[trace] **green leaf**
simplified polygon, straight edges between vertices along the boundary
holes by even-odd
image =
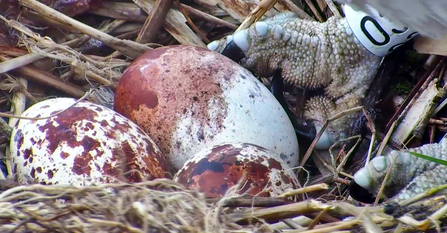
[[[447,161],[445,160],[440,159],[428,156],[414,152],[408,152],[411,154],[417,157],[427,160],[438,163],[439,164],[446,165],[447,167]]]

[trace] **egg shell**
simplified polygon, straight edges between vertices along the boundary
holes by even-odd
[[[292,166],[296,166],[298,162],[298,142],[292,125],[284,110],[276,99],[263,84],[259,81],[247,70],[223,55],[200,47],[182,45],[161,47],[147,52],[133,61],[124,72],[116,89],[115,102],[115,110],[135,122],[144,130],[150,134],[175,169],[180,169],[185,162],[193,155],[205,148],[222,143],[235,143],[240,142],[256,144],[271,150]]]
[[[133,122],[112,110],[97,104],[84,101],[78,103],[67,110],[53,117],[37,120],[20,119],[17,123],[12,132],[10,148],[13,172],[20,183],[35,182],[46,184],[68,184],[76,186],[94,185],[102,183],[108,183],[116,181],[116,177],[122,177],[128,182],[139,182],[145,179],[150,179],[170,177],[168,162],[154,141],[141,129]],[[27,109],[21,116],[35,118],[49,116],[67,108],[75,103],[77,99],[69,98],[55,98],[38,102]],[[142,176],[138,173],[134,169],[140,172]]]
[[[224,144],[205,149],[196,154],[189,160],[185,164],[177,173],[174,177],[174,180],[184,185],[189,189],[197,189],[202,192],[208,197],[220,197],[224,196],[228,189],[238,183],[243,176],[244,172],[247,172],[247,179],[242,187],[236,194],[241,194],[248,193],[252,195],[267,196],[277,196],[287,191],[298,188],[299,184],[296,176],[292,169],[278,156],[265,148],[255,145],[247,143],[235,143],[231,144]],[[270,191],[265,191],[268,187]]]

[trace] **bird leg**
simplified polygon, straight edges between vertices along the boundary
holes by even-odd
[[[393,201],[400,201],[410,198],[427,190],[447,183],[447,166],[421,158],[414,156],[408,152],[414,152],[438,159],[447,160],[447,137],[444,137],[439,143],[427,144],[419,147],[406,150],[394,150],[384,156],[379,156],[370,161],[367,166],[362,168],[355,173],[353,182],[374,195],[377,195],[380,188],[388,171],[390,172],[389,177],[384,183],[383,195]],[[356,188],[349,191],[353,193],[362,191]]]
[[[232,54],[243,54],[243,56],[237,56],[235,60],[258,76],[272,76],[279,70],[284,81],[304,89],[313,90],[320,88],[325,89],[325,95],[310,99],[305,106],[306,112],[306,119],[312,120],[317,125],[323,125],[328,116],[332,115],[355,106],[359,106],[375,75],[382,58],[371,53],[356,39],[345,18],[332,17],[323,23],[299,19],[290,12],[285,12],[263,21],[257,22],[248,28],[237,32],[233,35],[220,41],[215,41],[209,44],[208,48],[215,51],[224,53],[229,50],[233,50]],[[345,122],[350,119],[349,115],[329,124],[325,138],[330,141],[322,141],[322,145],[329,145],[338,140],[348,136]],[[323,147],[317,143],[317,148]]]

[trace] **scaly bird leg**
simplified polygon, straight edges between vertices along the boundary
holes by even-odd
[[[414,152],[443,160],[447,160],[447,137],[445,137],[438,143],[428,144],[415,148],[400,151],[394,150],[384,156],[379,156],[373,159],[367,166],[362,168],[354,174],[354,182],[376,196],[388,170],[391,166],[389,177],[385,183],[384,192],[385,197],[390,198],[395,201],[400,201],[410,198],[427,190],[447,183],[447,166],[423,159],[410,154],[409,152]],[[349,192],[360,192],[356,188]]]
[[[242,54],[238,50],[242,52],[243,56],[238,55],[236,61],[259,76],[272,76],[280,69],[283,80],[296,86],[307,89],[325,88],[325,97],[315,98],[309,100],[306,107],[307,111],[306,118],[315,121],[316,127],[323,125],[328,115],[333,115],[339,112],[359,105],[373,79],[380,64],[381,58],[368,51],[356,38],[344,18],[333,17],[322,23],[304,20],[295,17],[293,13],[288,12],[279,14],[264,21],[257,22],[247,29],[239,31],[224,40],[212,42],[207,46],[212,50],[225,53],[232,49],[232,54]],[[349,129],[343,129],[348,124],[336,125],[346,121],[351,118],[347,116],[341,119],[330,123],[321,143],[317,144],[317,148],[323,148],[340,139],[344,139]],[[333,105],[338,105],[333,108],[325,108]]]

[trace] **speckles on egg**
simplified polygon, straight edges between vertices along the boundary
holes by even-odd
[[[292,189],[298,188],[299,184],[295,174],[277,155],[262,147],[256,145],[245,143],[233,143],[231,144],[223,144],[202,150],[185,163],[181,170],[180,169],[173,179],[191,189],[198,189],[208,197],[222,197],[227,191],[231,187],[237,184],[243,176],[246,171],[247,174],[247,180],[237,194],[248,193],[252,195],[267,196],[276,196]]]
[[[169,177],[169,170],[167,162],[163,155],[151,138],[134,123],[110,109],[88,102],[81,102],[54,117],[37,120],[21,119],[13,131],[11,143],[11,153],[13,165],[13,171],[16,175],[19,182],[25,182],[28,175],[37,182],[48,184],[72,184],[76,186],[88,185],[116,181],[117,174],[128,173],[123,177],[129,182],[137,182],[146,179]],[[32,106],[21,115],[27,117],[50,116],[74,104],[76,100],[71,98],[56,98],[40,102]],[[137,172],[128,172],[132,170],[137,170],[145,177],[140,177]]]

